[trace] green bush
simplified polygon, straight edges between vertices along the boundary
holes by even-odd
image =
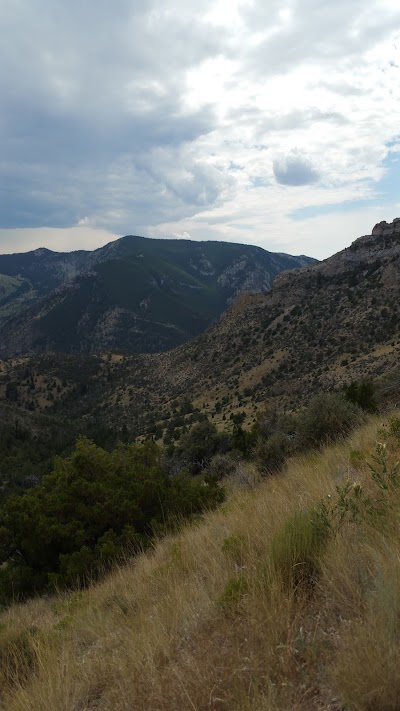
[[[362,469],[365,463],[365,456],[363,452],[359,450],[351,450],[349,453],[349,463],[354,470],[357,470]]]
[[[321,394],[313,398],[306,409],[299,417],[298,434],[297,440],[299,448],[305,450],[319,447],[348,435],[352,429],[361,423],[363,419],[363,414],[359,407],[337,394]]]
[[[210,475],[214,477],[219,481],[226,477],[230,476],[234,473],[238,463],[238,457],[233,453],[217,453],[211,460],[208,466],[207,470]]]
[[[301,584],[312,585],[319,573],[320,559],[329,533],[328,528],[321,526],[316,514],[314,510],[297,512],[288,519],[272,540],[270,555],[273,570],[280,576],[285,585],[295,588]]]
[[[265,474],[269,474],[281,470],[286,459],[292,451],[293,447],[292,442],[285,433],[277,432],[266,439],[259,437],[253,450],[253,456],[256,463],[260,470]]]
[[[389,434],[394,437],[400,441],[400,417],[396,416],[394,416],[389,419]]]
[[[231,612],[236,610],[242,601],[245,595],[248,591],[248,583],[245,577],[243,575],[236,578],[230,579],[218,600],[218,604],[227,612]]]
[[[234,450],[240,453],[246,459],[250,457],[256,438],[256,434],[254,430],[247,431],[242,428],[241,424],[235,424],[233,428],[232,437],[232,445]]]
[[[353,381],[345,388],[344,393],[346,399],[351,402],[359,406],[363,411],[372,412],[376,411],[377,405],[376,388],[374,384],[371,380],[363,380],[361,381]]]
[[[25,597],[45,589],[52,585],[69,586],[85,583],[88,578],[98,575],[127,552],[134,552],[147,545],[154,532],[162,533],[182,518],[216,506],[224,497],[223,490],[211,478],[207,481],[182,474],[172,477],[168,476],[161,466],[161,451],[154,442],[148,441],[143,444],[120,445],[109,454],[84,438],[79,440],[71,457],[65,459],[57,458],[53,473],[44,477],[38,486],[24,494],[11,496],[0,509],[0,602],[5,602],[12,597]]]
[[[295,416],[286,414],[278,414],[277,410],[268,410],[257,415],[257,420],[253,429],[256,435],[266,439],[270,437],[277,432],[281,432],[288,435],[293,435],[297,429],[297,419]]]
[[[359,524],[365,521],[380,528],[388,519],[389,510],[397,505],[392,494],[400,489],[400,461],[391,462],[389,458],[386,444],[378,443],[371,462],[365,461],[370,472],[371,486],[366,491],[360,482],[347,480],[344,484],[336,486],[337,496],[335,500],[329,498],[319,504],[315,510],[318,525],[320,529],[335,535],[346,521]]]
[[[183,435],[179,441],[179,456],[180,460],[187,468],[191,474],[197,474],[208,466],[212,457],[218,453],[225,453],[233,448],[231,438],[227,433],[219,433],[214,423],[205,420],[194,425],[189,432]]]

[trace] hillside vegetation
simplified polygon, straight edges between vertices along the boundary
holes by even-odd
[[[274,278],[283,270],[296,268],[316,262],[312,258],[271,253],[258,247],[222,242],[198,242],[186,240],[147,239],[139,236],[126,236],[92,252],[57,253],[42,249],[23,254],[0,255],[0,325],[2,332],[0,353],[3,357],[52,351],[71,353],[98,353],[111,350],[126,352],[158,352],[177,346],[201,332],[211,324],[242,291],[264,292],[270,289]]]
[[[168,353],[80,355],[60,353],[15,357],[0,361],[0,605],[0,707],[7,711],[207,711],[399,711],[400,587],[400,407],[399,330],[400,220],[376,225],[371,234],[324,262],[278,276],[270,293],[240,296],[218,322],[196,338]],[[125,288],[134,271],[139,285],[149,266],[144,253],[128,252],[139,238],[127,238],[103,249],[101,264],[92,252],[89,272],[42,300],[37,322],[53,318],[55,302],[63,307],[52,331],[78,348],[73,324],[80,314],[79,293],[93,294],[85,323],[97,316],[98,278],[123,314],[133,293]],[[40,249],[33,257],[46,262],[49,272],[41,283],[39,266],[25,255],[21,274],[3,282],[8,309],[28,278],[38,293],[47,279],[59,279],[59,257]],[[152,295],[154,308],[168,308],[164,290],[187,269],[178,259],[172,271]],[[214,275],[200,254],[196,273],[214,279],[223,254],[212,243]],[[63,268],[71,275],[89,255],[77,252]],[[116,263],[129,278],[117,280]],[[238,271],[228,269],[232,289]],[[5,262],[14,268],[18,255]]]
[[[224,482],[230,496],[222,507],[186,527],[180,534],[166,536],[145,553],[125,563],[103,581],[90,588],[9,607],[0,617],[1,707],[8,711],[153,710],[310,711],[397,711],[400,701],[398,668],[400,633],[399,610],[400,588],[400,498],[398,460],[400,453],[400,418],[394,415],[386,419],[372,417],[345,442],[289,459],[282,473],[259,481],[253,463],[243,464],[242,472]]]
[[[339,391],[353,380],[392,378],[391,405],[400,406],[399,389],[392,386],[399,382],[400,326],[399,288],[400,278],[400,221],[383,228],[384,234],[377,233],[359,238],[347,249],[320,263],[278,275],[271,290],[264,294],[242,294],[212,327],[188,342],[167,353],[126,355],[119,353],[87,356],[55,353],[10,359],[0,362],[0,396],[14,403],[16,408],[71,418],[82,426],[91,419],[109,427],[129,430],[132,435],[151,435],[167,444],[175,441],[201,417],[208,416],[220,429],[230,431],[233,423],[242,423],[245,428],[251,427],[263,407],[293,412],[320,390]]]

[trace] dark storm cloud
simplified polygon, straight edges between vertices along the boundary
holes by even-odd
[[[97,214],[99,204],[103,212],[115,204],[116,197],[112,187],[123,176],[125,183],[122,187],[124,192],[131,186],[132,192],[124,196],[128,202],[145,203],[150,190],[154,191],[154,176],[148,167],[148,157],[154,149],[166,148],[172,156],[180,145],[195,139],[212,128],[213,116],[210,110],[204,109],[188,114],[175,115],[173,104],[164,99],[147,111],[145,115],[115,116],[112,123],[105,124],[100,120],[52,115],[47,111],[38,109],[30,114],[22,112],[16,114],[15,123],[8,129],[15,136],[5,148],[0,168],[0,218],[2,227],[51,225],[56,226],[70,225],[89,213]]]
[[[168,148],[172,160],[178,148],[211,131],[216,123],[211,107],[189,111],[183,104],[186,69],[217,52],[220,40],[212,31],[205,32],[200,21],[193,23],[193,15],[188,16],[183,5],[180,13],[170,13],[154,2],[118,0],[111,5],[105,2],[63,2],[55,0],[37,0],[29,5],[6,0],[1,22],[2,40],[0,52],[0,90],[2,98],[0,129],[2,156],[0,167],[0,226],[69,225],[90,213],[106,215],[114,211],[116,224],[123,207],[120,202],[125,199],[124,212],[133,204],[135,215],[148,207],[147,195],[151,189],[154,197],[163,190],[145,164],[154,149]],[[215,200],[218,192],[213,178],[206,200]],[[113,188],[124,177],[124,187],[117,197]],[[195,166],[192,174],[189,165],[188,178],[195,181],[199,168]]]

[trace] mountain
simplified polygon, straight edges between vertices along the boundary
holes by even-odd
[[[63,414],[75,418],[93,418],[118,427],[126,426],[138,433],[170,433],[204,412],[223,428],[232,419],[250,423],[260,408],[298,409],[315,392],[340,388],[351,380],[369,377],[383,380],[394,404],[400,404],[400,376],[398,368],[400,345],[400,220],[375,226],[371,234],[358,239],[347,249],[320,263],[278,275],[271,291],[263,294],[242,294],[212,327],[189,342],[165,353],[153,354],[86,356],[54,354],[17,359],[3,363],[0,369],[0,395],[27,409]]]
[[[206,329],[242,291],[263,292],[269,290],[275,276],[284,270],[296,268],[316,262],[310,258],[271,253],[257,247],[219,242],[197,242],[186,240],[157,240],[134,236],[126,236],[92,252],[56,253],[46,249],[38,249],[30,253],[0,256],[0,326],[1,332],[0,355],[4,357],[46,351],[95,353],[104,351],[141,352],[162,351],[179,345]]]
[[[43,354],[0,361],[0,429],[0,598],[6,609],[0,609],[0,707],[12,711],[46,709],[156,709],[160,711],[199,709],[329,711],[394,711],[400,709],[398,600],[400,596],[400,483],[397,470],[400,451],[400,403],[400,311],[399,306],[400,220],[379,225],[344,251],[318,265],[278,276],[269,294],[241,295],[219,321],[191,342],[162,354]],[[375,377],[385,393],[379,411],[344,441],[342,436],[362,418],[353,404],[339,397],[323,397],[304,409],[310,394],[365,376]],[[150,439],[105,451],[84,438],[70,453],[70,434],[97,420],[116,423],[125,442],[135,430],[179,446],[160,448]],[[229,438],[206,422],[180,438],[184,428],[206,413],[223,427],[239,421],[242,410],[249,421],[258,405],[271,411],[259,420],[255,447],[246,462],[235,446],[253,440],[238,429]],[[274,417],[276,410],[298,409],[297,417]],[[184,472],[191,462],[203,470],[197,477]],[[41,453],[64,455],[52,464]],[[18,287],[12,280],[3,284],[10,293]],[[271,435],[275,419],[285,427]]]
[[[376,225],[371,234],[358,239],[348,248],[320,263],[278,276],[268,294],[241,295],[219,322],[196,339],[173,352],[164,355],[152,363],[151,375],[155,393],[160,386],[171,399],[187,395],[202,407],[218,416],[214,406],[223,399],[234,410],[242,408],[249,412],[256,412],[258,402],[289,409],[298,408],[313,392],[334,388],[353,378],[380,377],[398,363],[400,350],[400,219],[390,224],[384,223]]]

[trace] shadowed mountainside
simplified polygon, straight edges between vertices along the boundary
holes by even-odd
[[[265,294],[242,294],[214,326],[188,343],[166,353],[154,354],[87,356],[52,354],[3,362],[0,380],[0,393],[17,406],[80,418],[95,417],[109,424],[128,427],[139,433],[164,432],[188,423],[194,408],[210,416],[220,427],[230,426],[230,419],[238,416],[250,423],[260,407],[278,407],[282,410],[296,409],[315,392],[338,388],[352,379],[384,376],[397,367],[400,349],[400,220],[382,229],[376,227],[373,234],[358,239],[348,248],[321,263],[278,276],[271,291]]]
[[[218,242],[197,242],[185,240],[156,240],[128,235],[92,252],[57,253],[44,249],[22,254],[0,256],[0,326],[1,332],[0,355],[4,357],[45,351],[96,353],[105,351],[140,352],[162,351],[179,345],[206,329],[242,291],[263,292],[269,290],[276,275],[284,270],[300,267],[315,261],[309,258],[270,253],[258,247]]]

